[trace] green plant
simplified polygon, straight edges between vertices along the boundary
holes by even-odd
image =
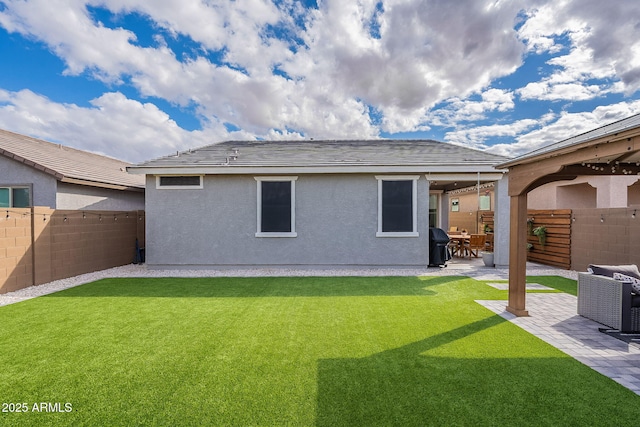
[[[533,234],[538,237],[539,242],[544,249],[545,243],[546,245],[547,230],[545,226],[540,226],[533,229]]]
[[[530,251],[533,249],[533,244],[531,243],[527,243],[527,250]]]
[[[528,235],[532,235],[533,228],[533,224],[535,219],[532,217],[528,218],[527,219],[527,227]]]
[[[485,233],[489,233],[493,231],[490,225],[489,224],[485,224],[484,227],[484,231]]]

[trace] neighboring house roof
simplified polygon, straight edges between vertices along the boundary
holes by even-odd
[[[493,165],[507,160],[507,158],[489,153],[460,146],[429,140],[368,140],[334,141],[293,140],[295,141],[228,141],[148,161],[129,168],[133,173],[166,174],[186,173],[221,174],[264,173],[299,173],[418,172],[450,173],[455,172],[497,172]]]
[[[600,127],[564,140],[554,143],[512,159],[497,166],[500,167],[509,167],[524,163],[529,163],[533,161],[561,153],[574,151],[585,146],[596,145],[605,142],[609,142],[608,138],[613,140],[621,138],[628,138],[637,135],[628,132],[634,129],[637,130],[636,134],[640,134],[640,113],[629,117]],[[632,159],[627,155],[627,161],[633,161],[640,160],[638,156]]]
[[[144,188],[144,177],[130,174],[125,169],[132,164],[120,160],[68,147],[0,129],[0,154],[14,160],[53,176],[59,181],[92,186],[125,190],[133,190],[138,191]]]

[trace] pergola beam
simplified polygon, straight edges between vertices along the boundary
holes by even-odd
[[[585,163],[584,166],[582,164],[565,166],[562,170],[562,175],[589,176],[627,176],[640,175],[640,167],[635,162],[631,163],[620,162],[602,163]]]

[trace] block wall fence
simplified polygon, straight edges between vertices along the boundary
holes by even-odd
[[[579,271],[586,271],[588,264],[602,264],[606,265],[625,264],[637,264],[640,268],[640,206],[636,208],[631,207],[623,208],[593,209],[573,209],[571,224],[572,234],[571,269]]]
[[[145,246],[145,211],[95,211],[53,210],[46,207],[22,208],[24,209],[11,208],[7,210],[0,209],[0,293],[5,293],[78,275],[132,263],[136,255],[136,238],[141,248]]]

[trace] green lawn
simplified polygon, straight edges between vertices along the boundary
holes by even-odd
[[[0,403],[27,403],[28,413],[0,413],[0,425],[74,425],[260,426],[489,425],[637,425],[640,397],[478,305],[474,299],[505,299],[507,293],[465,277],[409,277],[361,278],[287,278],[113,279],[103,280],[47,296],[0,308]],[[71,412],[33,412],[33,405],[43,402],[62,411],[69,402]]]
[[[577,281],[557,276],[527,276],[527,283],[536,283],[544,285],[555,289],[572,295],[577,296]]]

